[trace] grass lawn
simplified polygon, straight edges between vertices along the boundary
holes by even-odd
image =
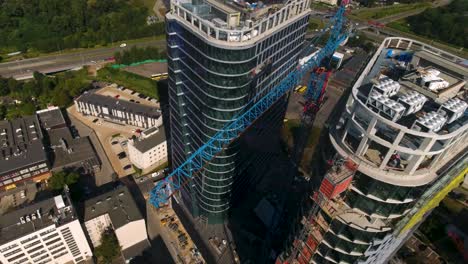
[[[321,19],[310,17],[309,20],[308,30],[323,29],[325,26],[325,24]]]
[[[140,0],[141,3],[147,8],[148,8],[148,12],[150,15],[154,15],[154,13],[153,9],[154,5],[156,2],[156,0]]]
[[[352,14],[361,19],[367,20],[370,19],[378,19],[404,12],[430,7],[430,3],[415,3],[413,4],[400,4],[389,6],[377,8],[367,8],[359,10],[352,12]]]
[[[414,33],[410,30],[407,20],[406,22],[406,19],[401,19],[403,20],[398,20],[387,24],[387,28],[388,27],[404,32],[412,34]]]
[[[332,9],[335,7],[330,5],[329,5],[325,3],[319,2],[312,2],[311,4],[311,8],[314,10],[326,11],[330,9]]]
[[[100,70],[99,69],[97,78],[109,82],[114,82],[125,87],[142,94],[154,98],[159,99],[158,89],[157,82],[153,80],[139,76],[135,74],[121,70],[113,69],[106,67]]]

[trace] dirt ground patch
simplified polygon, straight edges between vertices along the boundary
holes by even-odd
[[[152,74],[163,73],[167,73],[168,71],[167,63],[161,62],[155,62],[153,63],[148,63],[135,66],[129,66],[122,69],[124,70],[144,77],[150,78]]]

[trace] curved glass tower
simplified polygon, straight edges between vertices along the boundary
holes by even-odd
[[[206,0],[186,0],[184,1],[171,1],[171,11],[166,15],[167,25],[171,135],[171,153],[174,168],[179,166],[187,157],[236,116],[254,96],[260,93],[266,93],[297,66],[298,56],[303,44],[308,23],[309,0],[296,0],[268,2],[254,7],[228,1]],[[184,187],[178,198],[187,207],[194,217],[202,216],[210,223],[222,223],[235,193],[234,189],[241,191],[254,179],[245,176],[243,170],[249,163],[256,162],[258,156],[244,153],[240,141],[234,141],[214,159],[208,162],[206,167],[194,181]],[[266,129],[279,127],[284,117],[287,101],[283,100],[276,109],[263,116]]]
[[[326,175],[312,196],[313,204],[297,225],[299,231],[293,235],[277,264],[292,259],[289,263],[386,263],[445,195],[460,184],[468,170],[467,165],[468,116],[464,115],[468,105],[461,93],[468,77],[468,71],[458,64],[463,59],[415,40],[394,37],[385,39],[352,88],[350,97],[329,120],[329,133],[320,147],[324,149],[320,154],[323,159],[316,175]]]

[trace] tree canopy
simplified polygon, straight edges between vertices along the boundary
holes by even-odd
[[[426,10],[420,14],[407,18],[411,31],[416,33],[416,34],[444,41],[448,43],[467,48],[468,46],[468,26],[466,14],[468,11],[468,1],[464,0],[455,0],[448,5],[448,6],[436,8],[431,8]]]
[[[31,48],[46,52],[56,51],[68,48],[89,47],[96,45],[105,45],[117,41],[164,34],[164,23],[157,23],[147,26],[146,19],[149,10],[139,1],[115,0],[100,0],[96,1],[80,0],[0,0],[0,35],[2,39],[0,48],[6,48],[25,51]]]
[[[65,185],[70,186],[78,182],[80,176],[77,172],[69,171],[71,172],[60,171],[56,172],[49,178],[48,183],[49,187],[54,190],[63,190],[63,189]]]
[[[45,108],[50,104],[61,107],[65,107],[71,104],[74,97],[79,95],[90,87],[90,81],[87,77],[87,71],[84,69],[79,71],[75,71],[59,74],[53,77],[34,72],[34,79],[26,82],[16,80],[12,78],[4,78],[0,76],[0,97],[4,96],[16,101],[16,104],[7,104],[5,113],[0,108],[0,119],[6,118],[12,119],[26,115],[31,115],[39,108]]]
[[[101,237],[101,245],[95,248],[94,252],[96,257],[97,257],[98,263],[108,264],[113,262],[112,261],[120,254],[120,246],[117,238],[114,232],[111,228],[108,228],[108,229],[104,231]]]

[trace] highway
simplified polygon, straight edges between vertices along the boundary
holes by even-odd
[[[120,48],[118,44],[112,47],[108,47],[91,49],[83,49],[79,51],[68,52],[60,54],[48,55],[35,58],[19,60],[10,62],[0,63],[0,76],[7,77],[12,77],[19,80],[31,78],[34,71],[45,73],[52,73],[76,68],[91,64],[95,61],[103,60],[112,56],[117,51],[125,49],[129,49],[134,46],[140,47],[155,46],[164,49],[166,43],[165,39],[159,39],[157,40],[148,40],[136,43],[129,44],[124,48]],[[382,29],[371,27],[365,22],[353,19],[353,23],[360,23],[355,25],[357,29],[371,38],[376,41],[381,41],[385,36],[404,35],[410,35],[390,29]],[[375,20],[380,23],[384,24],[413,15],[424,10],[423,9],[414,10]],[[332,13],[312,10],[311,16],[324,20],[328,20],[326,17]],[[442,6],[448,4],[450,0],[440,0],[433,5],[436,6]],[[307,37],[312,37],[318,32],[308,32]],[[438,47],[449,48],[445,45],[439,44]],[[451,50],[454,52],[453,48]]]
[[[0,65],[0,75],[4,77],[12,77],[19,80],[31,78],[34,71],[45,73],[50,73],[72,69],[93,63],[93,61],[97,61],[112,57],[115,52],[130,48],[134,46],[141,47],[153,46],[161,48],[165,48],[166,43],[165,39],[159,39],[157,40],[149,40],[136,43],[127,44],[126,48],[121,48],[117,45],[112,47],[89,49],[85,49],[78,51],[68,52],[60,54],[48,55],[34,58],[2,63]]]

